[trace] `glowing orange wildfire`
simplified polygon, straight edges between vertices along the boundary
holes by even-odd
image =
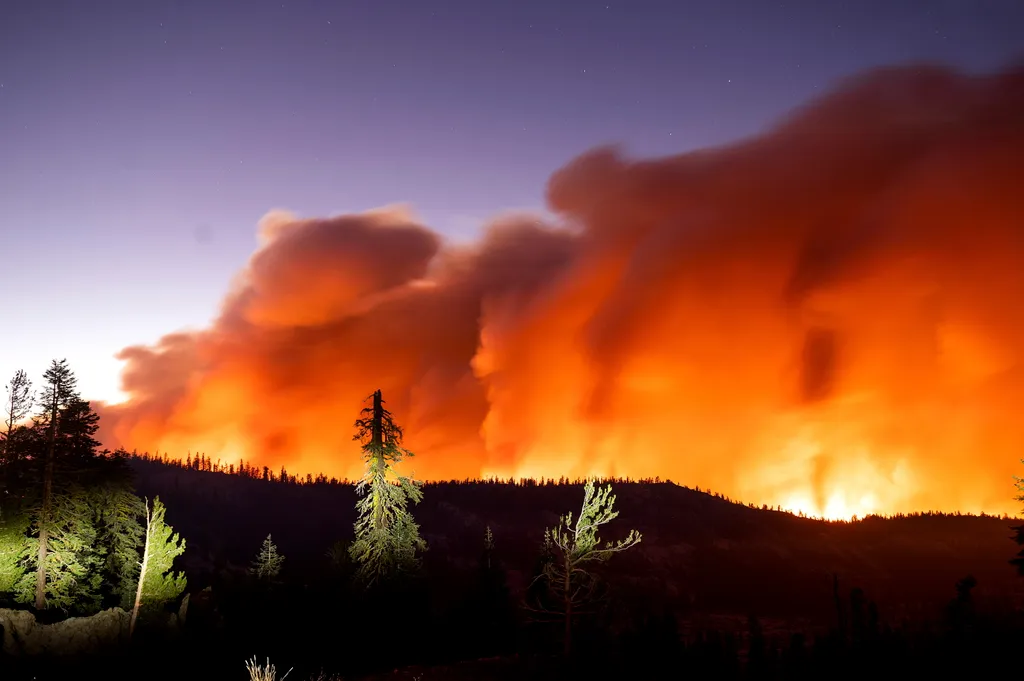
[[[661,476],[747,501],[833,517],[931,509],[1015,513],[1011,483],[1024,443],[1020,419],[1024,402],[1024,171],[1024,70],[972,78],[932,68],[871,73],[805,109],[767,134],[731,147],[634,164],[605,149],[586,155],[559,171],[548,184],[549,204],[566,226],[548,226],[529,216],[503,219],[473,247],[453,248],[399,208],[314,221],[273,212],[261,224],[262,241],[210,330],[168,335],[156,346],[124,350],[126,404],[103,406],[105,444],[237,460],[355,478],[362,467],[350,428],[363,399],[379,386],[418,456],[406,467],[421,477]]]

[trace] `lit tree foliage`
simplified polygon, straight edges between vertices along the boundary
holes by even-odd
[[[23,471],[21,506],[31,516],[34,536],[29,541],[35,553],[25,560],[28,573],[16,586],[18,600],[32,603],[37,610],[53,607],[87,613],[99,608],[104,548],[98,541],[91,492],[101,474],[96,448],[100,445],[94,438],[98,425],[98,418],[89,404],[78,396],[76,379],[65,360],[54,360],[44,374],[43,388],[40,392],[40,412],[34,417],[32,427],[23,431],[26,436]]]
[[[83,489],[69,491],[54,498],[50,506],[46,528],[46,550],[40,550],[40,536],[27,539],[29,569],[20,580],[16,588],[17,599],[21,602],[36,604],[36,609],[53,608],[89,614],[98,610],[101,604],[102,552],[98,547],[96,530],[91,520],[90,509]],[[38,586],[43,583],[42,599]]]
[[[250,569],[250,573],[262,580],[271,580],[275,578],[279,575],[284,560],[284,556],[280,554],[276,546],[273,542],[269,533],[262,545],[260,552],[254,561]]]
[[[26,572],[23,564],[28,546],[26,534],[30,520],[23,510],[21,485],[17,483],[21,455],[25,439],[24,434],[27,429],[19,425],[31,412],[33,401],[32,385],[25,371],[19,369],[6,386],[6,395],[3,412],[3,428],[0,432],[0,599],[11,596]]]
[[[571,512],[562,516],[560,524],[545,531],[545,546],[553,550],[553,559],[545,563],[541,575],[552,598],[553,605],[538,605],[533,611],[557,616],[564,624],[564,655],[570,655],[572,647],[572,630],[574,617],[585,613],[584,608],[593,601],[597,584],[596,576],[587,570],[587,565],[606,561],[616,554],[640,544],[641,534],[632,529],[625,539],[614,542],[607,542],[602,546],[598,537],[598,529],[618,516],[618,512],[613,510],[615,501],[610,485],[598,489],[590,479],[585,486],[584,499],[580,515],[575,521]]]
[[[133,494],[131,472],[123,456],[98,454],[99,442],[94,438],[99,426],[99,415],[77,394],[76,379],[65,360],[53,361],[44,376],[38,411],[29,427],[22,423],[34,407],[31,383],[22,370],[7,385],[3,427],[0,431],[2,470],[9,484],[6,494],[0,493],[0,593],[9,592],[20,602],[30,603],[40,610],[52,607],[87,615],[106,604],[130,607],[137,582],[139,549],[142,544],[142,530],[137,518],[145,511],[141,500]]]
[[[105,594],[110,601],[126,609],[131,607],[138,581],[139,567],[138,557],[144,541],[144,530],[138,519],[146,513],[144,502],[134,494],[122,471],[107,472],[104,480],[92,490],[91,498],[94,521],[97,527],[98,543],[104,551],[103,575],[106,587]],[[112,468],[122,463],[115,459]]]
[[[49,578],[56,584],[67,582],[59,577],[47,574],[52,563],[57,570],[67,566],[68,575],[73,575],[75,570],[71,564],[53,563],[47,560],[47,554],[50,549],[50,535],[55,522],[53,504],[57,441],[60,436],[60,413],[78,400],[75,377],[68,367],[66,360],[54,360],[44,374],[45,385],[42,396],[43,411],[36,419],[37,430],[47,432],[47,444],[42,477],[42,503],[36,520],[37,542],[34,600],[34,605],[37,610],[45,609],[47,601],[46,584]],[[78,545],[74,537],[66,536],[65,547]],[[55,594],[58,600],[67,596]],[[74,531],[68,526],[67,531]]]
[[[137,587],[130,625],[130,633],[134,633],[141,606],[157,607],[177,598],[184,590],[187,584],[184,574],[171,572],[174,559],[185,551],[185,543],[164,520],[165,508],[157,496],[150,510],[148,501],[144,502],[145,516],[145,535]]]
[[[15,588],[23,578],[25,574],[23,562],[31,548],[27,540],[26,533],[29,526],[29,518],[23,514],[18,513],[13,509],[8,509],[0,518],[0,600],[14,593]]]
[[[363,443],[363,456],[366,466],[364,475],[356,487],[357,494],[361,497],[356,505],[358,516],[355,526],[355,539],[349,549],[350,556],[357,567],[356,578],[368,587],[384,580],[415,570],[419,564],[417,553],[426,549],[426,544],[419,534],[419,528],[407,507],[410,501],[416,505],[422,498],[421,484],[410,477],[398,475],[393,468],[403,459],[414,455],[401,446],[402,429],[393,422],[392,414],[385,409],[380,389],[372,395],[372,406],[361,411],[362,417],[355,422],[357,433],[354,438]]]

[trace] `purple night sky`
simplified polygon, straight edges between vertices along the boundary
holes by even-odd
[[[0,358],[3,381],[21,367],[37,378],[52,357],[68,357],[85,397],[116,397],[119,348],[209,321],[232,278],[256,245],[256,221],[271,208],[285,208],[306,217],[356,211],[396,202],[409,203],[425,222],[451,238],[470,239],[489,217],[508,209],[542,209],[546,178],[573,156],[597,145],[620,142],[631,155],[662,155],[727,142],[757,131],[841,77],[870,66],[937,60],[971,71],[993,70],[1024,53],[1024,3],[1019,0],[773,0],[483,1],[479,0],[324,2],[242,0],[4,0],[0,5],[0,219],[4,228],[0,288],[8,297]]]

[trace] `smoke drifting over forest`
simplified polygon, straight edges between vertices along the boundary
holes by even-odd
[[[217,458],[353,477],[362,469],[351,425],[368,394],[380,387],[417,457],[402,466],[420,477],[654,475],[725,492],[741,499],[835,516],[920,509],[1014,511],[1012,478],[1024,448],[1024,372],[1024,68],[987,76],[966,76],[936,67],[876,70],[848,81],[759,136],[730,146],[638,162],[609,149],[593,150],[552,175],[547,199],[560,224],[543,224],[531,216],[504,218],[471,247],[453,247],[401,208],[313,220],[272,212],[260,224],[261,242],[210,329],[166,335],[156,346],[125,348],[124,404],[102,406],[104,443],[180,455],[200,451]]]

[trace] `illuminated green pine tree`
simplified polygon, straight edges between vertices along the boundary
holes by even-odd
[[[145,537],[137,587],[130,625],[130,633],[134,632],[141,607],[157,607],[177,598],[184,590],[187,584],[184,574],[171,572],[174,559],[185,551],[185,543],[164,520],[165,508],[157,496],[150,510],[148,501],[144,502],[145,510]]]
[[[18,426],[31,412],[34,403],[31,382],[24,370],[18,370],[5,387],[2,430],[0,434],[0,602],[10,599],[25,573],[23,562],[29,549],[27,533],[31,520],[22,508],[23,486],[17,481],[17,475],[20,471],[20,448],[17,435],[24,435],[25,428]]]
[[[264,580],[272,580],[277,577],[280,572],[284,560],[284,556],[280,554],[276,546],[273,542],[269,533],[262,545],[260,552],[254,561],[249,571],[259,579]]]
[[[104,551],[104,561],[103,570],[105,586],[105,595],[110,601],[125,609],[131,608],[138,581],[139,567],[139,551],[143,546],[145,531],[138,519],[146,512],[143,500],[136,496],[125,482],[114,479],[99,485],[91,491],[91,499],[97,530],[97,541]]]
[[[46,559],[50,547],[49,536],[55,524],[54,507],[54,481],[56,468],[57,442],[60,437],[61,414],[70,404],[78,399],[76,379],[64,360],[54,360],[44,374],[45,385],[41,397],[42,412],[36,419],[37,430],[46,432],[47,445],[42,474],[42,487],[41,504],[35,523],[37,536],[36,577],[33,599],[34,607],[39,611],[47,606],[47,581],[60,582],[48,573],[48,567],[53,562]]]
[[[38,411],[30,428],[14,431],[25,437],[23,442],[17,441],[18,447],[23,447],[20,505],[30,513],[33,526],[33,537],[30,541],[35,553],[25,561],[35,583],[31,595],[28,582],[22,578],[16,587],[18,599],[32,604],[38,610],[54,607],[88,614],[101,606],[102,565],[106,550],[99,541],[91,491],[102,477],[97,450],[99,443],[95,438],[99,417],[78,394],[76,377],[64,360],[54,360],[44,374]]]
[[[366,464],[365,473],[355,489],[360,498],[356,505],[358,516],[355,526],[355,539],[349,549],[349,554],[357,567],[356,578],[367,587],[416,569],[420,562],[417,553],[426,550],[426,544],[419,534],[419,528],[407,507],[410,502],[414,504],[421,502],[422,494],[419,482],[395,472],[395,465],[413,454],[401,446],[403,431],[393,421],[391,413],[384,408],[381,391],[377,390],[372,396],[372,406],[361,411],[362,417],[355,422],[357,433],[354,438],[363,444],[363,457]]]
[[[23,562],[31,549],[26,532],[29,526],[29,518],[14,508],[7,508],[0,517],[0,602],[12,596],[16,586],[23,578],[26,572]]]
[[[545,531],[545,549],[552,551],[552,558],[545,563],[537,580],[545,583],[548,599],[540,601],[530,608],[534,612],[553,616],[563,624],[563,652],[568,658],[572,649],[572,636],[574,621],[578,615],[589,614],[588,607],[594,603],[598,583],[595,575],[587,569],[588,564],[603,562],[641,542],[641,533],[631,529],[625,539],[606,542],[602,547],[598,534],[599,528],[617,517],[619,512],[614,510],[615,496],[611,494],[611,485],[598,489],[591,479],[585,483],[583,503],[579,517],[575,519],[571,512],[561,517],[559,524]]]
[[[67,489],[60,495],[53,498],[49,509],[46,538],[46,551],[39,551],[39,533],[27,540],[28,554],[25,561],[29,569],[21,578],[15,588],[17,600],[24,603],[40,604],[39,584],[43,584],[42,595],[42,608],[58,608],[65,611],[86,614],[100,610],[103,554],[97,543],[97,535],[87,497],[83,490]],[[45,559],[39,563],[40,555]]]

